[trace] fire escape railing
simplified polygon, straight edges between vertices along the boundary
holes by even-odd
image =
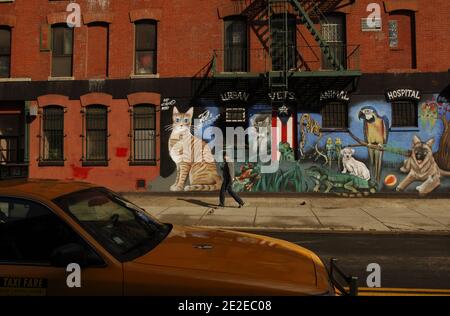
[[[249,49],[245,52],[238,52],[245,60],[243,69],[227,69],[226,62],[235,52],[230,53],[223,50],[214,50],[211,73],[216,74],[226,72],[242,72],[255,73],[263,71],[267,73],[271,84],[281,86],[287,84],[287,73],[295,71],[308,71],[331,70],[338,71],[359,70],[359,45],[347,45],[343,43],[329,43],[316,26],[315,22],[326,23],[327,19],[322,9],[331,10],[339,5],[343,0],[324,0],[320,1],[304,0],[257,0],[252,2],[240,13],[249,19],[251,29],[255,32],[268,56],[256,50]],[[295,13],[296,21],[305,26],[316,43],[315,45],[306,45],[289,47],[287,18],[291,13]],[[315,65],[306,65],[307,58],[302,54],[308,55],[308,50],[321,58],[322,64],[317,60],[310,61]],[[278,23],[274,31],[274,14],[284,17],[283,27]],[[291,49],[295,49],[294,61],[291,53]],[[274,42],[274,36],[278,36],[276,44]],[[284,49],[277,46],[284,45]],[[297,33],[300,30],[296,27]],[[256,62],[252,59],[256,57]]]

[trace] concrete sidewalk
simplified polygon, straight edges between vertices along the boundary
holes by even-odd
[[[247,206],[239,209],[232,199],[227,197],[226,208],[218,208],[218,198],[214,195],[195,195],[137,194],[129,193],[124,196],[143,208],[163,222],[178,224],[252,230],[261,230],[265,229],[278,230],[311,231],[409,232],[415,232],[450,233],[450,199],[408,199],[312,197],[296,197],[290,196],[268,197],[260,196],[244,197]]]

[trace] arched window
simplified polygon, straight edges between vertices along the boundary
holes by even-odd
[[[154,106],[147,104],[133,106],[132,115],[132,163],[141,164],[154,163],[156,160],[156,113]]]
[[[54,105],[45,107],[42,112],[42,146],[41,163],[48,164],[63,164],[64,160],[64,108],[60,106]]]
[[[108,158],[108,119],[107,121],[108,112],[107,107],[102,105],[91,105],[85,108],[85,164],[107,164]]]
[[[10,77],[11,50],[11,28],[9,27],[0,26],[0,78],[6,78]]]
[[[135,22],[135,74],[138,75],[157,74],[157,22],[153,20],[142,20]]]
[[[232,16],[224,19],[224,32],[225,36],[224,43],[224,70],[227,72],[246,72],[248,67],[247,56],[248,58],[248,41],[247,22],[245,17],[239,16]]]

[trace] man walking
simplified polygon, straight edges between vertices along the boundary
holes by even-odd
[[[233,191],[232,185],[235,177],[234,174],[234,164],[232,160],[227,154],[225,150],[223,153],[223,165],[222,169],[223,173],[223,180],[220,192],[220,202],[219,206],[224,208],[225,196],[225,192],[228,192],[234,199],[238,203],[240,209],[245,204],[242,200],[237,194],[237,193]]]

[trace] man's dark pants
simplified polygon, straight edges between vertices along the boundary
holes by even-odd
[[[225,193],[228,192],[234,199],[239,205],[243,205],[244,203],[240,197],[233,191],[232,186],[232,182],[228,180],[224,180],[221,187],[220,194],[220,205],[224,205],[225,199]]]

